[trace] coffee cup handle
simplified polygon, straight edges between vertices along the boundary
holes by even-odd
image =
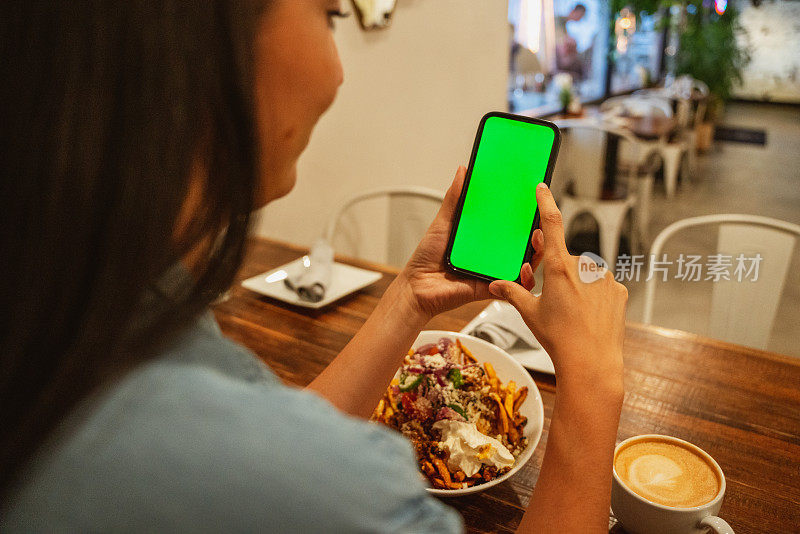
[[[726,521],[718,517],[714,516],[707,516],[700,521],[699,526],[706,526],[711,528],[714,533],[719,534],[734,534],[734,531]]]

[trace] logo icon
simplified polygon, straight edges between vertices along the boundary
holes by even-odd
[[[579,256],[578,267],[580,280],[585,283],[592,283],[603,278],[608,270],[607,263],[600,256],[590,252],[584,252]]]

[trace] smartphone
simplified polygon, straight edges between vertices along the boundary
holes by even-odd
[[[560,143],[560,134],[557,126],[547,121],[498,112],[490,112],[480,120],[464,184],[456,210],[445,256],[447,267],[457,273],[489,281],[500,279],[518,281],[521,267],[532,255],[531,236],[538,223],[539,214],[535,193],[539,183],[544,182],[549,186]]]

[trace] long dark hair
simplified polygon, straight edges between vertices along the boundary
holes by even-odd
[[[253,40],[258,17],[266,10],[265,0],[128,0],[121,2],[94,0],[49,1],[11,0],[4,5],[0,31],[0,261],[0,494],[7,493],[24,465],[76,403],[153,354],[230,285],[241,261],[253,205],[257,171],[252,68]],[[171,288],[165,298],[147,299],[149,292],[172,266],[189,252],[198,257],[186,282]],[[174,235],[188,195],[199,184],[201,201],[177,243]],[[192,179],[196,168],[203,169],[204,180]]]

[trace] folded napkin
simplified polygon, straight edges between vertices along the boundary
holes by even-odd
[[[509,303],[502,301],[495,301],[481,313],[479,322],[470,330],[469,334],[489,342],[504,350],[509,349],[517,343],[521,343],[533,349],[540,349],[541,346],[524,321],[517,310]]]
[[[303,257],[293,272],[289,272],[284,281],[285,286],[296,293],[301,300],[312,302],[319,302],[324,298],[326,291],[330,286],[333,261],[333,249],[327,241],[321,238],[314,245],[307,256]]]

